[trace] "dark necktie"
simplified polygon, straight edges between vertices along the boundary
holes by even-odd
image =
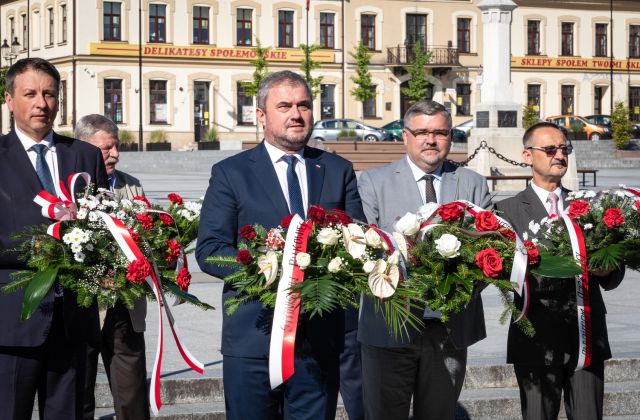
[[[287,175],[287,179],[289,199],[289,205],[291,214],[297,214],[304,219],[305,213],[299,180],[295,171],[295,166],[298,159],[293,155],[285,155],[282,159],[288,164]]]
[[[52,176],[47,163],[44,155],[48,148],[43,144],[37,144],[31,147],[37,153],[36,166],[36,172],[44,189],[51,194],[56,195],[56,192]]]
[[[433,184],[433,175],[429,174],[427,174],[422,177],[425,181],[425,203],[431,203],[429,202],[437,203],[437,198],[435,190]]]

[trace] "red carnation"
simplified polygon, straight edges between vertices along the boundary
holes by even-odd
[[[131,237],[134,241],[134,242],[138,243],[140,242],[140,238],[139,234],[132,229],[127,229]]]
[[[185,203],[184,202],[181,196],[175,193],[169,193],[168,196],[169,201],[174,204],[178,205],[182,205]]]
[[[149,230],[153,228],[153,220],[151,216],[149,214],[145,213],[138,213],[140,214],[136,214],[136,218],[141,225],[144,229]]]
[[[326,214],[325,209],[321,207],[316,205],[311,205],[307,213],[307,218],[311,220],[316,224],[318,225],[322,225],[324,223]]]
[[[328,225],[332,225],[339,224],[346,225],[353,222],[353,219],[349,216],[342,210],[338,209],[334,209],[327,212],[325,219],[325,223]]]
[[[293,214],[289,214],[289,215],[282,218],[279,224],[283,229],[287,229],[289,226],[294,216]]]
[[[187,292],[192,277],[188,270],[188,269],[183,267],[179,271],[176,277],[176,280],[179,287],[183,292]]]
[[[253,258],[250,252],[250,251],[243,249],[239,249],[236,257],[236,261],[244,265],[249,265],[253,260]]]
[[[613,227],[622,225],[625,220],[624,216],[623,216],[620,208],[608,208],[604,214],[603,221],[609,228],[613,228]]]
[[[151,207],[151,203],[143,196],[136,196],[131,200],[135,201],[139,201],[144,203],[146,207]]]
[[[252,225],[246,225],[241,228],[239,232],[242,237],[247,240],[253,240],[256,236],[257,235]]]
[[[151,275],[151,268],[149,264],[146,260],[142,259],[136,259],[128,265],[127,270],[126,278],[130,281],[134,283],[143,283],[147,277]]]
[[[453,202],[455,203],[450,203],[442,205],[438,208],[437,212],[443,221],[453,221],[457,220],[464,215],[465,209],[463,205]]]
[[[161,213],[159,214],[159,218],[164,225],[169,226],[173,224],[173,220],[172,217],[167,214]]]
[[[175,240],[171,239],[167,241],[167,247],[165,250],[165,261],[170,263],[176,261],[180,254],[180,244]]]
[[[503,266],[502,261],[497,251],[493,248],[488,248],[478,252],[475,256],[476,264],[482,271],[485,276],[493,278],[497,278],[502,270]]]
[[[497,218],[492,212],[488,211],[481,211],[476,215],[475,220],[475,226],[478,231],[494,231],[498,230],[500,226]]]
[[[539,251],[537,247],[532,241],[528,240],[524,242],[524,245],[527,251],[528,263],[530,265],[534,265],[538,263],[539,261]]]
[[[590,208],[589,203],[585,200],[580,199],[572,201],[569,205],[568,215],[573,219],[584,215],[588,213]]]

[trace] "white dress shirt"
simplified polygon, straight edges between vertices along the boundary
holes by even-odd
[[[532,181],[531,184],[532,188],[544,206],[550,216],[551,213],[551,203],[548,199],[550,192],[538,186]],[[559,214],[562,214],[564,210],[563,195],[561,185],[553,191],[558,197],[557,205]]]
[[[290,209],[288,186],[287,177],[288,163],[282,159],[287,153],[265,141],[264,143],[277,175],[281,189]],[[301,191],[301,192],[305,213],[308,208],[308,197],[307,174],[305,160],[303,156],[304,147],[303,149],[297,151],[293,154],[297,159],[298,161],[295,166],[295,171],[297,175]]]
[[[31,147],[37,144],[42,144],[46,146],[45,155],[45,159],[52,177],[57,192],[59,193],[59,186],[57,181],[59,178],[58,162],[55,144],[53,140],[53,131],[50,131],[40,143],[36,142],[24,133],[19,130],[19,128],[15,127],[15,131],[27,154],[32,165],[35,171],[36,167],[37,153]]]
[[[442,178],[443,163],[434,171],[430,173],[426,173],[411,161],[411,160],[407,155],[406,157],[407,161],[412,172],[414,178],[417,184],[421,197],[423,205],[425,204],[426,198],[425,185],[426,187],[426,181],[423,177],[428,174],[433,176],[433,185],[438,203],[440,203],[441,199],[440,187]]]

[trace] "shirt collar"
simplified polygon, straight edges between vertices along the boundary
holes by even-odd
[[[282,157],[288,154],[282,150],[274,146],[268,142],[264,140],[264,144],[268,154],[272,163],[275,164],[282,159]],[[303,153],[304,151],[304,147],[293,154],[298,160],[300,162],[304,163]]]
[[[428,173],[425,172],[421,169],[410,159],[408,155],[406,155],[406,158],[414,178],[416,182],[421,180],[425,174],[429,174],[433,176],[438,181],[441,179],[443,170],[443,163],[442,161],[438,167],[435,171]]]
[[[17,127],[15,127],[15,131],[18,138],[22,144],[25,150],[29,150],[30,148],[36,144],[43,144],[51,151],[55,151],[55,144],[53,140],[53,132],[51,129],[49,132],[41,141],[42,142],[38,143],[31,138],[23,132]]]
[[[530,185],[543,204],[547,203],[550,192],[536,185],[534,181],[532,180]],[[559,198],[558,206],[561,206],[563,198],[562,193],[562,189],[561,184],[553,191]]]

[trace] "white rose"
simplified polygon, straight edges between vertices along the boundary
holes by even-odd
[[[408,212],[397,221],[395,226],[396,230],[406,236],[411,236],[415,234],[419,231],[420,225],[418,218],[415,214]]]
[[[303,270],[308,267],[311,261],[311,258],[309,254],[304,252],[299,252],[296,256],[296,264]]]
[[[376,263],[374,262],[376,261],[368,260],[363,265],[363,271],[366,273],[370,273],[374,268]]]
[[[337,244],[340,237],[340,232],[332,228],[326,227],[319,230],[317,237],[317,241],[322,244],[331,246]]]
[[[461,243],[455,235],[449,234],[444,234],[435,241],[436,249],[440,255],[446,258],[453,258],[458,256]]]
[[[400,255],[398,251],[394,251],[387,259],[387,263],[391,265],[397,265],[399,261],[399,257]]]
[[[370,228],[365,233],[365,241],[368,246],[378,249],[378,248],[382,248],[383,244],[382,238],[381,237],[375,230]]]
[[[342,264],[342,258],[338,257],[334,257],[329,263],[327,267],[328,271],[332,273],[336,273],[341,270],[340,269]]]
[[[417,212],[418,217],[422,220],[426,220],[427,219],[435,213],[439,206],[437,203],[431,202],[420,207]]]

